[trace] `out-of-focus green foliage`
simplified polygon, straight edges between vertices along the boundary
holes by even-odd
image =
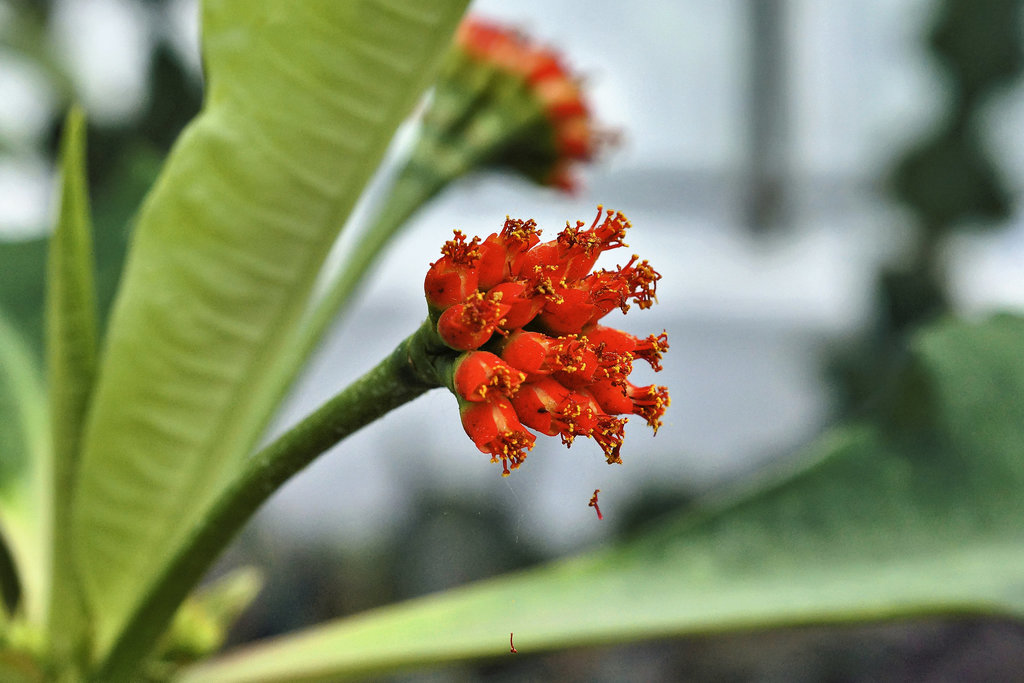
[[[832,369],[840,384],[845,410],[856,410],[876,392],[879,378],[889,375],[904,362],[905,335],[951,311],[951,298],[943,254],[947,238],[956,231],[996,230],[1012,214],[1014,199],[987,139],[986,111],[994,96],[1018,80],[1024,70],[1024,3],[1020,0],[940,0],[927,41],[933,59],[943,71],[943,82],[947,87],[944,108],[932,126],[895,158],[888,179],[889,193],[909,210],[911,238],[902,263],[888,265],[877,274],[875,318],[855,347],[846,349],[832,359]]]

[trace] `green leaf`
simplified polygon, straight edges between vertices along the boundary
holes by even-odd
[[[57,660],[67,660],[80,646],[86,626],[83,598],[74,568],[71,531],[72,499],[84,421],[96,371],[97,341],[97,314],[91,225],[85,163],[85,120],[83,112],[76,107],[67,116],[62,143],[61,158],[62,192],[57,224],[50,242],[46,305],[46,337],[53,461],[53,481],[52,590],[48,621],[50,645]]]
[[[22,610],[32,623],[40,625],[44,622],[50,591],[51,488],[52,472],[46,402],[41,370],[34,354],[20,333],[12,327],[0,310],[0,531],[11,554],[20,581]]]
[[[241,613],[247,609],[262,588],[265,579],[260,571],[251,567],[241,567],[200,588],[181,605],[166,635],[162,655],[166,659],[183,659],[190,661],[204,657],[222,647],[229,630]]]
[[[754,481],[743,494],[664,524],[632,541],[538,569],[423,598],[246,648],[184,672],[180,680],[189,683],[335,680],[347,676],[476,657],[509,656],[509,632],[519,652],[678,635],[813,623],[873,620],[951,612],[1024,615],[1024,347],[1024,319],[1002,317],[977,326],[948,322],[917,338],[914,365],[902,380],[900,400],[879,425],[855,425],[830,433],[809,450],[798,470],[767,484]]]
[[[85,590],[94,609],[98,658],[108,651],[163,564],[206,511],[219,489],[249,453],[273,406],[271,398],[282,377],[274,359],[290,344],[322,260],[398,125],[426,85],[467,1],[364,0],[349,2],[254,3],[241,0],[207,0],[202,13],[208,89],[202,114],[185,130],[142,209],[110,326],[84,442],[74,528]]]

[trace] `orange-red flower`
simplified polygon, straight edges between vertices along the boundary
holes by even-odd
[[[459,400],[464,427],[478,448],[502,463],[504,475],[520,465],[536,439],[527,428],[572,444],[577,436],[592,438],[601,448],[608,463],[619,463],[627,414],[640,415],[656,432],[669,402],[668,388],[656,385],[639,387],[627,381],[636,358],[644,359],[657,372],[668,345],[666,333],[641,338],[596,323],[615,307],[627,312],[631,302],[643,310],[654,302],[655,284],[661,276],[646,262],[635,256],[619,269],[590,272],[602,252],[622,246],[628,222],[622,214],[598,208],[598,216],[589,228],[568,226],[554,241],[540,243],[534,222],[507,219],[501,232],[468,241],[460,233],[443,247],[443,258],[432,265],[424,285],[439,338],[454,352],[464,352],[453,361],[450,386]],[[466,292],[463,299],[455,302],[452,292]]]
[[[484,351],[473,351],[465,354],[454,364],[453,384],[457,395],[469,401],[478,402],[488,400],[496,393],[508,398],[515,394],[526,377],[525,373],[508,364],[492,353]]]
[[[536,438],[523,428],[515,411],[507,399],[495,397],[483,402],[463,402],[460,409],[462,422],[465,430],[481,452],[491,454],[491,462],[501,462],[503,466],[503,476],[507,476],[511,469],[516,469],[525,460],[527,452],[533,447]]]
[[[478,273],[477,262],[480,257],[479,238],[474,237],[472,241],[467,242],[464,234],[456,229],[453,239],[446,242],[442,249],[442,258],[432,264],[425,279],[425,291],[430,306],[443,309],[462,301],[478,288]]]
[[[503,303],[501,294],[488,295],[475,291],[462,302],[451,306],[442,312],[437,323],[438,334],[447,345],[456,350],[470,350],[478,348],[488,341],[494,332],[500,330],[506,321],[505,315],[512,309],[509,305]]]

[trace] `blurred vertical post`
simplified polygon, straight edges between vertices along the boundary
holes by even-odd
[[[786,60],[786,0],[747,0],[749,46],[748,51],[748,84],[747,93],[748,157],[745,171],[743,207],[747,226],[753,233],[766,232],[786,222],[788,210],[789,159],[788,150],[788,121],[789,117]]]

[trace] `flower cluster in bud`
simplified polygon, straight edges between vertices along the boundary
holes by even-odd
[[[538,104],[551,133],[552,149],[541,150],[549,159],[540,182],[567,190],[576,186],[570,170],[573,163],[592,159],[600,145],[612,139],[613,135],[595,129],[578,81],[556,51],[537,44],[522,33],[470,16],[460,26],[456,36],[456,49],[478,63],[492,66],[496,72],[525,83],[527,94]]]
[[[629,223],[621,213],[598,209],[597,217],[588,228],[583,222],[567,226],[554,241],[540,242],[540,232],[532,220],[507,219],[501,231],[482,239],[468,239],[460,232],[442,248],[442,257],[432,264],[425,279],[425,293],[438,336],[458,356],[453,363],[449,387],[458,398],[464,428],[478,448],[502,464],[504,476],[520,465],[536,440],[531,431],[558,437],[569,446],[577,436],[589,437],[601,446],[608,463],[619,463],[627,414],[639,415],[656,433],[670,398],[665,386],[635,386],[627,380],[638,358],[660,372],[662,354],[669,348],[665,333],[639,338],[598,322],[616,307],[625,313],[633,304],[644,310],[653,304],[660,275],[646,262],[635,256],[615,270],[592,271],[601,253],[627,245],[623,242]]]
[[[556,51],[540,45],[511,28],[470,16],[460,25],[452,47],[435,84],[434,96],[423,116],[418,141],[398,179],[416,190],[409,196],[431,196],[454,180],[479,170],[497,168],[509,170],[539,184],[570,192],[577,186],[573,168],[598,156],[602,149],[616,142],[617,134],[596,124],[587,106],[579,78],[573,74]]]

